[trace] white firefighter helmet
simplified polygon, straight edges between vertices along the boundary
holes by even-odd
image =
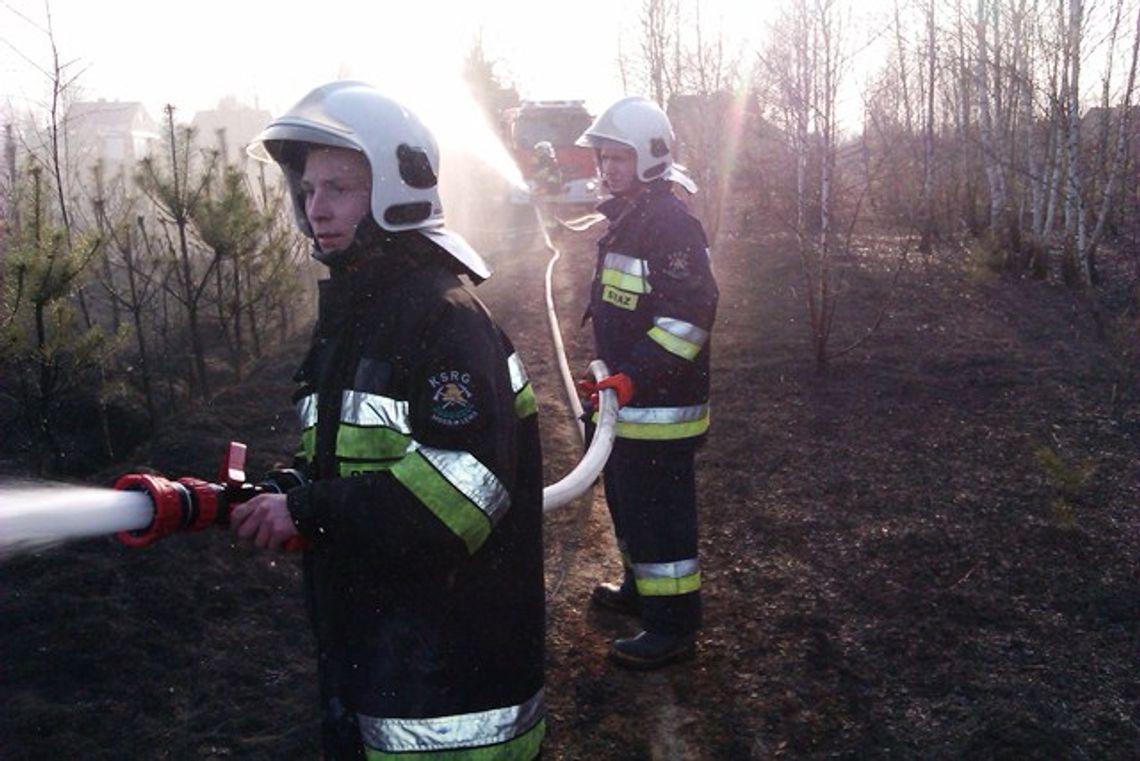
[[[534,145],[533,149],[535,153],[551,158],[555,157],[555,151],[551,142],[543,140],[545,141],[540,141]]]
[[[622,144],[636,151],[636,177],[643,182],[662,179],[678,183],[690,193],[696,193],[697,186],[681,167],[673,161],[675,135],[667,115],[654,101],[638,96],[631,96],[618,101],[605,110],[577,140],[575,145],[600,149],[607,142]]]
[[[256,159],[272,158],[283,170],[290,190],[296,221],[303,233],[312,238],[300,185],[304,156],[308,146],[318,145],[359,150],[368,160],[372,173],[371,214],[375,223],[388,232],[418,231],[445,249],[480,279],[490,276],[490,270],[476,252],[457,234],[441,229],[445,219],[438,190],[439,148],[431,132],[412,111],[365,83],[356,81],[337,81],[317,87],[271,123],[252,141],[247,152]]]

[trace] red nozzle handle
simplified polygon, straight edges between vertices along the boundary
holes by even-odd
[[[236,504],[247,501],[260,494],[269,493],[283,493],[282,485],[271,478],[260,484],[243,483],[238,485],[230,485],[223,491],[223,499],[226,504],[223,510],[224,514],[219,521],[219,525],[228,525],[230,508]],[[280,550],[287,552],[297,552],[305,549],[309,546],[307,539],[300,534],[287,540],[281,545]]]

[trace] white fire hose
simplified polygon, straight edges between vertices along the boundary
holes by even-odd
[[[566,505],[591,488],[601,473],[608,458],[614,441],[618,406],[616,392],[611,389],[605,389],[599,392],[599,407],[596,428],[588,448],[580,462],[562,479],[544,488],[543,495],[543,510],[548,513]],[[546,270],[545,282],[547,315],[558,363],[569,405],[580,435],[585,441],[584,426],[581,420],[583,410],[578,397],[574,378],[569,368],[553,298],[552,275],[555,263],[561,256],[560,252],[552,243],[546,230],[545,222],[536,205],[535,213],[546,247],[552,254]],[[594,380],[601,380],[610,374],[603,360],[595,359],[587,368]]]
[[[601,474],[613,446],[618,408],[616,392],[611,389],[604,389],[599,394],[599,411],[596,429],[584,456],[571,472],[559,481],[544,488],[543,495],[543,511],[548,513],[569,503],[589,489]],[[594,360],[589,367],[592,376],[598,381],[609,374],[605,364],[600,360]]]

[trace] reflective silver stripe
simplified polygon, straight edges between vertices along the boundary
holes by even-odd
[[[295,405],[302,429],[309,428],[316,425],[317,421],[317,407],[318,395],[314,393],[307,396],[297,401]]]
[[[708,403],[683,407],[635,407],[629,406],[618,409],[618,421],[642,424],[666,424],[692,422],[700,420],[707,416],[709,412]]]
[[[342,393],[341,422],[362,426],[383,426],[405,434],[411,434],[409,407],[408,402],[370,393],[352,390],[346,390]]]
[[[673,579],[679,579],[696,573],[700,570],[697,558],[679,561],[663,563],[648,563],[634,564],[633,568],[635,576],[639,579],[658,579],[662,578]]]
[[[644,279],[648,277],[648,264],[645,260],[632,257],[623,254],[611,252],[606,254],[603,261],[603,268],[615,270],[631,276]]]
[[[509,507],[509,493],[495,475],[475,457],[468,452],[422,447],[413,442],[412,447],[418,449],[421,455],[437,469],[447,481],[475,505],[495,524]]]
[[[510,375],[510,380],[512,392],[517,393],[525,387],[529,380],[529,378],[522,360],[517,353],[512,353],[508,359],[508,367]]]
[[[691,323],[678,319],[666,317],[656,317],[653,322],[657,327],[682,340],[686,341],[699,347],[703,347],[708,340],[709,332]]]
[[[544,692],[541,688],[534,696],[521,705],[450,716],[418,719],[404,718],[381,718],[357,714],[362,739],[371,748],[387,752],[426,752],[485,746],[507,742],[531,729],[544,716]]]

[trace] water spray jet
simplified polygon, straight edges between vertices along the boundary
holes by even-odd
[[[197,531],[213,526],[227,528],[232,507],[262,493],[281,493],[306,482],[303,475],[292,469],[273,470],[263,481],[255,484],[245,481],[246,445],[232,441],[226,448],[217,483],[191,477],[172,479],[152,473],[130,473],[119,477],[112,489],[56,485],[27,488],[2,488],[3,506],[0,510],[0,559],[42,549],[68,541],[112,534],[125,545],[136,548],[147,546],[173,533]],[[304,539],[297,537],[285,543],[283,550],[294,551],[304,549]]]

